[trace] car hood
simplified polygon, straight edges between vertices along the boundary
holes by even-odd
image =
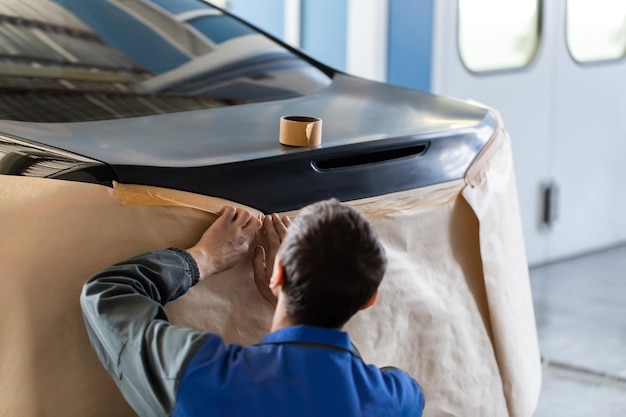
[[[438,132],[446,136],[462,132],[478,138],[484,144],[493,132],[495,125],[488,109],[458,100],[357,78],[337,72],[330,87],[316,93],[293,99],[115,120],[72,123],[36,123],[1,120],[0,132],[63,150],[111,165],[133,165],[163,167],[200,167],[266,158],[311,150],[306,148],[292,148],[279,144],[279,118],[285,115],[306,115],[319,117],[323,120],[322,149],[407,136],[436,139]]]

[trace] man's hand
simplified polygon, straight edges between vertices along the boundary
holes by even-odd
[[[256,233],[261,227],[261,222],[244,209],[236,209],[230,206],[224,206],[220,212],[218,218],[204,233],[198,242],[192,247],[187,250],[197,263],[200,274],[200,280],[231,268],[248,252],[249,246]]]
[[[267,248],[258,245],[255,251],[255,255],[253,260],[254,278],[255,283],[261,295],[275,307],[277,303],[277,299],[269,287],[270,281],[272,276],[275,258],[281,243],[287,234],[287,229],[291,224],[289,217],[280,218],[277,214],[266,215],[263,222],[263,232],[265,236]]]

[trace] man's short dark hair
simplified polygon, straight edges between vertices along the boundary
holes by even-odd
[[[304,208],[294,220],[278,252],[278,257],[284,268],[284,280],[282,290],[287,298],[287,314],[299,324],[331,328],[340,328],[362,307],[371,299],[378,287],[385,272],[387,263],[384,250],[371,224],[355,209],[332,199],[313,204]]]

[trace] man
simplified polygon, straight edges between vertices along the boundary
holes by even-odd
[[[329,200],[306,207],[294,221],[274,215],[267,215],[262,224],[245,210],[226,207],[194,246],[186,250],[172,249],[151,252],[107,268],[86,283],[80,298],[86,325],[94,349],[132,407],[142,416],[375,416],[421,416],[424,404],[423,394],[418,384],[404,372],[394,369],[381,369],[364,363],[342,327],[356,312],[373,304],[386,267],[386,257],[371,225],[353,208]],[[254,259],[254,280],[262,295],[276,307],[270,334],[254,346],[224,345],[220,336],[174,326],[168,323],[163,305],[183,294],[199,281],[232,267],[245,255],[254,236],[262,228],[268,248],[257,247]]]

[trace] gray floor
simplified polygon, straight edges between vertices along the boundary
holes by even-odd
[[[554,264],[530,269],[540,347],[544,363],[542,390],[535,417],[586,417],[590,416],[615,417],[626,417],[626,245],[617,248]]]

